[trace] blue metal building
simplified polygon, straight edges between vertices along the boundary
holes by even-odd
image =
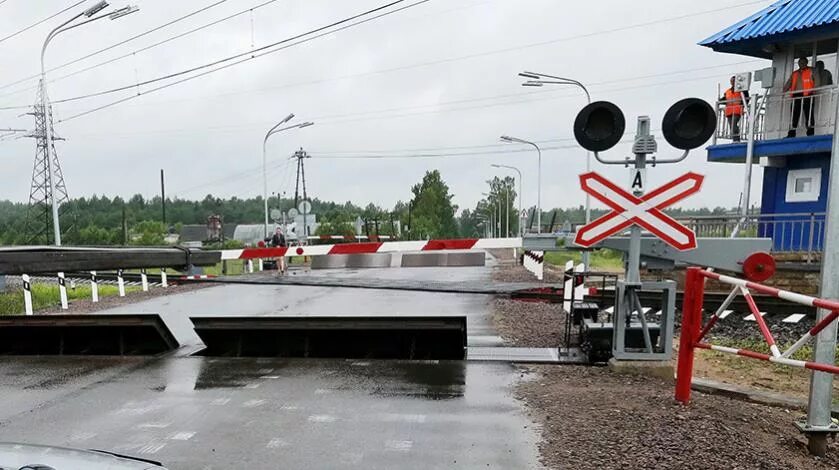
[[[746,121],[754,119],[756,127],[753,162],[763,167],[763,190],[761,198],[761,213],[751,221],[758,235],[773,237],[775,251],[820,251],[823,243],[824,221],[830,154],[839,92],[834,84],[839,72],[837,53],[839,46],[839,0],[781,0],[698,43],[719,52],[772,60],[771,67],[755,73],[755,83],[751,85],[752,98],[759,106],[754,116],[744,115],[739,135],[734,134],[731,123],[725,117],[725,102],[717,102],[719,125],[713,143],[708,149],[708,162],[745,163],[747,154]],[[815,87],[807,94],[784,91],[785,85],[796,69],[801,58],[806,58],[816,80]],[[823,63],[823,71],[814,67],[819,61]]]

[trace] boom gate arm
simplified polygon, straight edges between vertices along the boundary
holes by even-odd
[[[715,238],[705,237],[697,238],[697,248],[685,251],[676,250],[658,238],[644,236],[641,240],[641,261],[645,268],[667,270],[689,265],[712,268],[737,273],[743,273],[746,262],[754,253],[765,253],[771,250],[772,242],[771,238]],[[573,243],[575,233],[560,237],[555,235],[525,236],[523,240],[523,246],[525,250],[555,251],[568,249],[584,250]],[[606,248],[628,253],[630,237],[613,237],[602,241],[595,247]],[[564,246],[556,242],[563,239]]]

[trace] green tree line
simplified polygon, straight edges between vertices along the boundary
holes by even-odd
[[[351,201],[339,202],[312,199],[312,212],[316,214],[320,223],[317,235],[349,235],[354,233],[357,218],[364,222],[361,234],[399,236],[404,239],[422,239],[486,236],[492,213],[501,212],[501,225],[496,222],[494,230],[504,236],[507,230],[506,211],[510,212],[510,234],[516,236],[519,226],[514,178],[496,178],[488,181],[485,196],[473,209],[465,208],[457,217],[458,207],[453,202],[454,195],[438,170],[427,171],[421,180],[410,188],[410,200],[397,202],[391,209],[369,204],[363,207]],[[163,203],[160,197],[146,198],[138,194],[127,199],[97,195],[73,199],[61,206],[63,243],[67,245],[163,245],[167,233],[178,233],[183,224],[206,224],[209,216],[220,215],[224,224],[257,224],[263,220],[263,197],[245,198],[220,198],[209,194],[199,201],[167,197],[165,205],[165,221]],[[0,244],[13,245],[50,243],[42,232],[39,238],[27,224],[27,213],[32,210],[24,203],[0,201]],[[574,224],[584,222],[584,208],[578,207],[543,211],[542,217],[543,231],[550,229],[550,222],[557,230],[566,220]],[[716,208],[693,210],[667,210],[674,217],[730,213],[731,209]],[[286,211],[294,206],[293,199],[269,197],[269,208]],[[528,227],[535,228],[534,210],[531,206],[526,221]],[[592,210],[593,219],[606,211]],[[44,216],[43,212],[34,212],[30,215]]]

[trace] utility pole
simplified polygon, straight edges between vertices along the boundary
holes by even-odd
[[[294,207],[296,208],[299,202],[300,191],[301,181],[302,183],[302,195],[304,200],[308,199],[307,195],[305,175],[304,160],[311,157],[301,148],[295,152],[291,158],[297,159],[297,170],[294,201]]]
[[[307,202],[303,209],[308,209],[308,199],[306,187],[304,160],[311,157],[302,148],[295,152],[291,158],[297,159],[297,175],[296,179],[294,204],[297,208],[300,200],[300,186],[302,181],[302,192],[303,200]],[[302,210],[303,218],[303,236],[304,244],[308,236],[307,216],[309,211],[307,210]]]
[[[408,219],[407,226],[406,228],[408,233],[412,235],[412,213],[413,200],[409,202],[408,213]],[[410,237],[413,238],[412,236]]]
[[[123,200],[122,211],[122,237],[124,246],[128,244],[128,232],[126,214],[126,208],[125,203]]]
[[[839,156],[839,117],[839,104],[837,104],[834,117],[834,136],[830,164],[825,222],[825,241],[822,256],[820,287],[820,298],[839,299],[839,284],[835,281],[839,275],[839,164],[836,160]],[[811,453],[818,456],[824,456],[827,450],[828,433],[839,431],[839,427],[833,425],[831,415],[833,374],[813,370],[811,377],[808,406],[808,412],[806,422],[798,424],[808,437],[808,448]],[[835,355],[837,340],[837,321],[833,321],[816,336],[813,351],[813,361],[831,365],[835,364]],[[830,310],[818,309],[816,323],[820,322],[823,318],[830,314]]]
[[[263,191],[264,225],[264,237],[268,237],[269,214],[268,201],[267,153],[267,144],[268,140],[272,135],[286,130],[304,128],[315,124],[311,122],[306,122],[294,125],[283,127],[279,127],[296,117],[292,112],[269,130],[264,137],[263,142],[262,162],[263,170]]]
[[[162,168],[160,171],[161,197],[162,221],[165,227],[166,223],[166,201],[165,188],[164,171]]]

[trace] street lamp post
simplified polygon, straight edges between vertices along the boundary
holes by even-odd
[[[483,192],[481,194],[487,198],[488,205],[487,209],[490,219],[490,225],[491,229],[490,233],[490,237],[495,238],[497,234],[497,227],[498,219],[497,212],[498,208],[497,203],[494,208],[490,199],[491,194]]]
[[[509,202],[509,186],[505,183],[505,199],[506,221],[506,228],[504,232],[505,238],[508,238],[510,233]]]
[[[533,142],[505,135],[500,137],[503,142],[513,143],[512,142],[530,145],[534,147],[537,151],[538,157],[537,186],[537,233],[541,233],[541,160],[541,150],[537,144]]]
[[[521,203],[522,205],[522,176],[521,171],[517,168],[513,166],[504,165],[496,164],[491,164],[492,167],[510,169],[516,171],[519,177],[519,193],[518,216],[520,219],[522,210]],[[523,234],[523,226],[519,221],[519,236],[521,237]]]
[[[502,220],[502,216],[500,202],[500,194],[499,196],[496,203],[497,215],[497,226],[496,237],[499,238],[501,234],[503,226]]]
[[[580,82],[576,80],[568,78],[554,76],[546,74],[530,72],[526,71],[518,74],[519,76],[530,79],[521,85],[523,86],[540,87],[545,84],[568,85],[575,86],[581,89],[585,94],[587,99],[587,103],[590,104],[591,100],[590,94],[586,87]],[[586,192],[585,201],[585,221],[588,225],[591,221],[590,200],[590,195]],[[584,265],[584,270],[589,271],[589,251],[583,251],[582,256],[582,261]],[[586,152],[586,172],[590,172],[591,162],[591,152]],[[551,80],[544,80],[546,78]]]
[[[269,211],[268,206],[268,191],[267,168],[267,142],[270,136],[279,132],[291,129],[309,127],[315,123],[310,122],[306,122],[281,128],[282,125],[293,119],[295,115],[291,113],[269,130],[266,134],[263,141],[263,191],[264,213],[264,237],[268,238]]]
[[[48,34],[42,46],[40,58],[41,73],[40,78],[40,88],[43,117],[45,124],[45,154],[47,161],[47,176],[50,192],[50,202],[52,213],[54,236],[54,242],[56,246],[61,246],[61,238],[58,207],[55,198],[55,186],[53,162],[52,145],[54,138],[51,119],[51,107],[47,93],[45,59],[46,49],[50,42],[59,34],[66,31],[104,18],[115,20],[139,10],[137,6],[127,6],[101,16],[92,17],[110,5],[105,1],[101,1],[79,13],[55,28]],[[70,24],[82,17],[90,18],[77,24]]]

